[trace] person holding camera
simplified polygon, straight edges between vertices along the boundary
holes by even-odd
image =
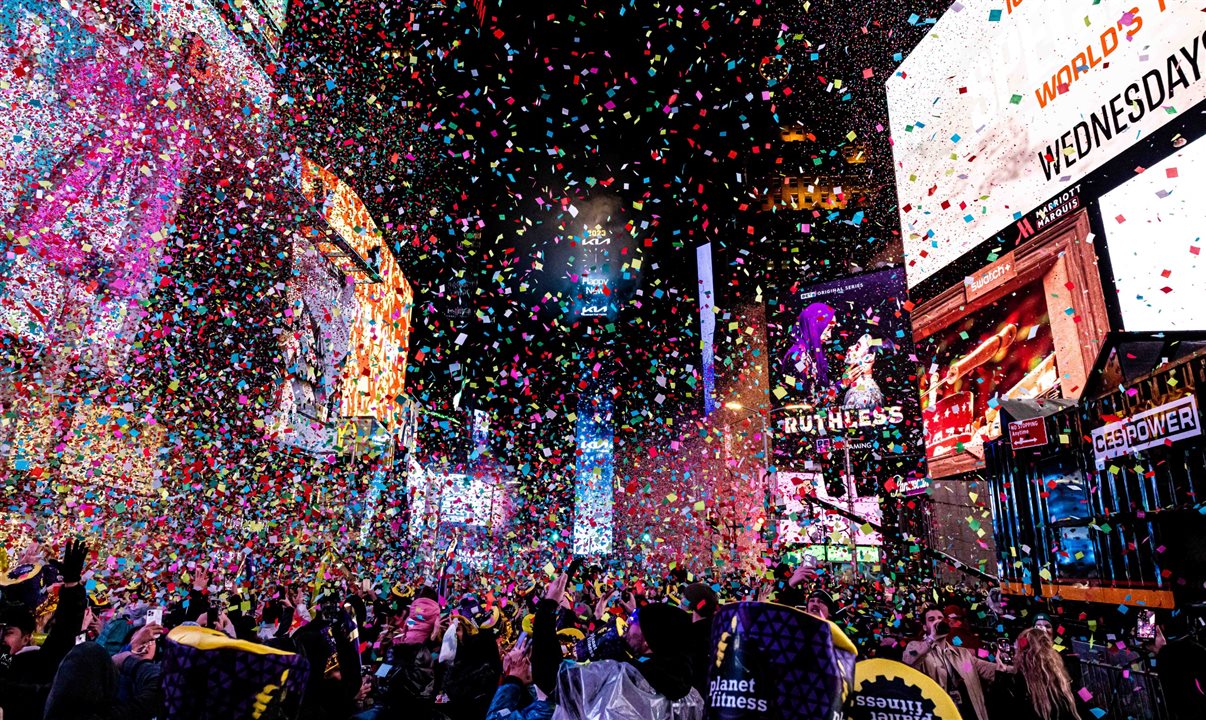
[[[977,657],[975,653],[967,648],[951,643],[951,629],[941,608],[932,607],[926,609],[923,615],[924,625],[924,635],[921,640],[909,642],[902,657],[905,663],[919,670],[934,680],[951,696],[964,720],[989,720],[983,683],[993,681],[997,671],[1005,668]]]

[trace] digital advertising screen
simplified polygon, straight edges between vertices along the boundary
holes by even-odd
[[[701,352],[701,372],[703,383],[704,405],[704,414],[709,415],[718,408],[716,393],[715,360],[715,341],[716,319],[711,243],[706,243],[696,248],[697,270],[699,285],[698,291],[700,322]]]
[[[905,258],[911,288],[1044,202],[1071,186],[1144,137],[1194,107],[1206,96],[1202,65],[1203,33],[1202,4],[1188,0],[1102,0],[1090,3],[1056,3],[984,0],[966,0],[954,4],[901,64],[886,85]]]
[[[1040,407],[1047,399],[1079,399],[1110,326],[1086,211],[1082,210],[1038,233],[1009,252],[1001,254],[937,296],[915,307],[912,316],[918,366],[916,375],[925,430],[925,453],[930,477],[944,477],[984,466],[985,444],[1002,436],[1002,401],[1018,401]]]
[[[607,214],[612,202],[610,198],[605,197],[594,201],[588,201],[582,217],[594,217],[598,219],[593,225],[583,221],[568,238],[570,250],[569,261],[570,291],[573,297],[573,314],[575,318],[615,318],[622,304],[632,296],[642,264],[631,230],[631,225],[622,223],[618,218]]]
[[[298,182],[303,195],[319,210],[331,229],[362,259],[372,265],[377,276],[374,282],[359,282],[355,285],[356,315],[351,327],[349,342],[350,354],[340,391],[340,413],[346,417],[372,417],[391,430],[399,426],[403,413],[397,399],[404,393],[414,293],[393,253],[389,248],[364,203],[352,187],[306,157],[298,157]],[[320,240],[318,248],[331,257],[343,256],[342,250]],[[358,269],[347,263],[344,270],[354,274]]]
[[[1059,382],[1050,317],[1041,281],[1025,285],[996,303],[959,319],[940,332],[918,343],[918,357],[930,364],[919,378],[927,455],[929,459],[964,451],[983,457],[983,443],[998,438],[1002,432],[1000,400],[1051,396],[1057,394]]]
[[[870,525],[882,526],[883,517],[879,498],[874,496],[848,498],[831,496],[821,472],[780,472],[775,475],[780,516],[777,522],[779,545],[783,547],[804,546],[882,546],[882,535]],[[840,508],[862,521],[856,521],[824,506],[818,500],[828,505]]]
[[[439,523],[457,523],[469,526],[492,527],[500,524],[504,513],[504,508],[501,487],[496,478],[466,474],[436,475],[432,480],[440,489]]]
[[[614,492],[613,484],[614,456],[611,400],[597,398],[586,400],[579,405],[576,424],[576,454],[573,539],[573,552],[578,555],[597,556],[610,554],[612,550]]]
[[[776,466],[798,470],[802,465],[849,452],[857,463],[873,457],[921,453],[921,431],[914,378],[916,370],[907,304],[904,270],[894,268],[812,285],[798,284],[783,291],[779,305],[768,308],[771,351],[771,383],[775,406],[774,458]]]
[[[1198,139],[1100,197],[1099,203],[1124,329],[1132,332],[1206,330],[1206,260],[1202,255],[1202,238],[1206,225],[1206,208],[1201,201],[1201,188],[1206,187],[1206,140]]]

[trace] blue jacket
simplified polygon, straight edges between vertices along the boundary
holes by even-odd
[[[551,720],[555,706],[547,700],[537,699],[533,690],[511,677],[506,677],[495,693],[485,720]]]

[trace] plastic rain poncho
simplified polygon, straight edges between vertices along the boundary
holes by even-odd
[[[558,673],[557,706],[552,720],[703,720],[705,713],[704,701],[696,690],[692,689],[689,694],[677,701],[672,701],[654,690],[635,667],[627,663],[610,660],[603,660],[584,664],[566,664]]]

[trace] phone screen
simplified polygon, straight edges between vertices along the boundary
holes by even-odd
[[[1137,637],[1143,639],[1154,639],[1156,630],[1155,617],[1155,611],[1146,609],[1139,612],[1136,633]]]

